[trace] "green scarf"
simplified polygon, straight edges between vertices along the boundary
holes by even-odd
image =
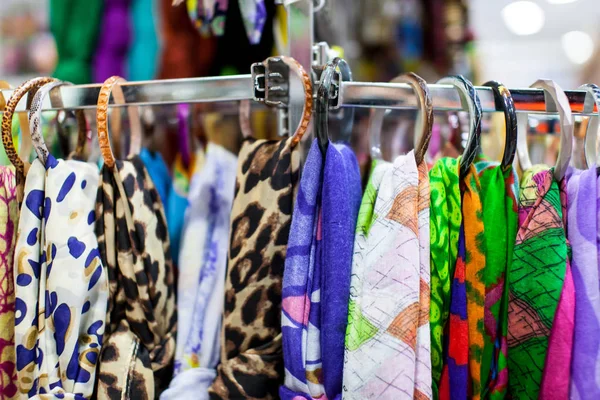
[[[432,376],[432,386],[434,398],[438,398],[438,387],[442,371],[443,361],[443,331],[449,316],[450,302],[450,288],[456,262],[458,249],[458,241],[462,219],[460,190],[459,183],[459,167],[460,159],[444,158],[437,161],[429,173],[431,193],[430,208],[431,266],[431,293],[430,316]]]
[[[102,16],[103,0],[50,0],[50,29],[55,39],[58,56],[58,63],[53,75],[57,79],[70,81],[75,84],[84,84],[92,82],[91,69],[92,56],[95,50]]]

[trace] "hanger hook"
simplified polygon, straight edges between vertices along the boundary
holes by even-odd
[[[332,86],[336,71],[339,67],[341,77],[341,81],[352,81],[352,74],[348,63],[342,58],[336,57],[333,61],[327,64],[321,75],[321,79],[317,91],[317,97],[315,105],[315,124],[316,136],[318,140],[321,151],[325,155],[329,143],[328,128],[329,100],[332,93]],[[351,138],[354,115],[354,108],[343,109],[343,123],[341,128],[342,138],[347,139]],[[337,87],[338,93],[341,87]]]
[[[560,120],[561,136],[559,151],[554,171],[554,177],[558,182],[564,177],[570,161],[573,148],[573,135],[574,127],[573,118],[568,97],[562,89],[555,81],[540,79],[530,86],[531,88],[544,89],[546,108],[546,112],[554,112],[558,111]],[[527,143],[527,133],[528,119],[525,113],[523,117],[519,116],[519,128],[517,152],[521,169],[525,170],[531,167]]]
[[[25,82],[14,91],[5,108],[2,118],[2,139],[5,151],[8,158],[15,167],[18,185],[19,181],[25,177],[25,162],[18,156],[13,144],[12,135],[12,117],[19,102],[29,91],[36,91],[42,86],[55,80],[54,78],[46,77],[38,77]]]
[[[586,131],[585,142],[585,153],[587,165],[600,164],[600,159],[597,158],[599,154],[597,141],[598,137],[598,131],[600,128],[599,120],[600,116],[600,88],[594,84],[585,84],[579,87],[580,90],[586,90],[583,112],[587,114],[593,114],[595,105],[597,108],[598,116],[595,118],[591,118]]]
[[[108,133],[108,106],[111,95],[114,91],[115,104],[125,104],[125,98],[120,84],[127,81],[119,76],[112,76],[105,81],[101,88],[98,99],[96,116],[99,142],[102,154],[105,162],[109,168],[113,167],[115,163],[114,155],[112,150]],[[129,119],[131,126],[131,140],[128,157],[132,156],[139,153],[141,146],[141,123],[137,107],[129,107],[128,108]]]
[[[418,125],[420,128],[415,129],[415,158],[418,166],[425,158],[431,137],[433,124],[433,107],[431,95],[425,80],[415,73],[410,72],[398,76],[389,82],[394,83],[402,83],[410,85],[413,90],[418,97],[419,103],[419,120]],[[371,144],[371,157],[375,159],[382,159],[381,144],[381,133],[386,110],[384,109],[372,109],[369,124],[369,132]]]
[[[470,128],[466,146],[463,153],[460,164],[460,177],[464,178],[467,174],[479,150],[480,146],[481,129],[482,109],[479,97],[475,88],[470,81],[461,75],[456,75],[443,78],[436,83],[441,84],[453,85],[458,91],[462,101],[466,101],[467,103],[470,116]]]
[[[505,127],[506,131],[504,152],[501,164],[502,169],[506,171],[507,168],[512,165],[516,154],[517,144],[517,134],[518,126],[516,109],[514,101],[510,92],[503,84],[496,81],[489,81],[483,85],[492,89],[494,96],[495,105],[496,109],[502,109],[505,119]]]

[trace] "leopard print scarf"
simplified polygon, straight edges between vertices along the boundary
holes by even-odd
[[[103,166],[96,206],[96,215],[101,217],[96,225],[96,231],[104,264],[108,268],[110,296],[107,319],[107,333],[100,359],[97,389],[97,399],[154,399],[166,388],[172,375],[177,321],[173,265],[170,256],[169,240],[163,209],[156,190],[140,158],[136,156],[126,161],[117,161],[114,169]]]
[[[291,140],[273,141],[247,139],[243,144],[239,157],[236,191],[232,211],[228,270],[225,287],[225,305],[221,349],[221,363],[218,368],[217,377],[209,391],[211,399],[269,399],[278,398],[278,390],[284,379],[281,328],[281,295],[283,271],[294,200],[299,174],[300,157],[297,151],[293,151]]]

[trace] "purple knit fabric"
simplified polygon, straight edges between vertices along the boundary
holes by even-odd
[[[568,220],[567,235],[572,247],[572,272],[575,288],[575,323],[571,372],[570,399],[600,399],[600,367],[598,363],[600,356],[600,290],[599,274],[598,270],[600,257],[598,244],[600,240],[598,228],[600,224],[600,187],[596,171],[596,165],[585,171],[569,169],[567,177]]]
[[[321,345],[323,372],[323,382],[328,400],[341,398],[343,374],[345,336],[348,319],[348,308],[355,229],[362,196],[361,179],[357,160],[352,150],[346,145],[337,144],[328,146],[325,164],[322,194],[322,238],[321,321]]]
[[[94,82],[100,83],[114,75],[125,77],[125,67],[131,35],[131,24],[129,18],[129,10],[130,0],[105,0],[99,38],[93,62],[93,76]]]

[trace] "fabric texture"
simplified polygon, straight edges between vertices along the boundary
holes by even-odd
[[[19,208],[16,193],[16,181],[14,168],[2,166],[0,170],[0,361],[0,400],[8,400],[17,398],[17,371],[15,361],[15,304],[14,255],[19,214]]]
[[[329,144],[325,164],[316,139],[312,145],[306,162],[299,188],[288,246],[282,293],[282,335],[286,373],[285,386],[280,387],[280,395],[282,399],[307,398],[337,398],[341,397],[344,348],[344,337],[348,319],[347,315],[354,232],[361,195],[360,174],[354,153],[344,144]]]
[[[55,39],[58,61],[52,76],[58,79],[78,84],[92,83],[92,62],[100,30],[100,22],[102,18],[104,0],[90,0],[86,1],[74,0],[50,0],[50,29]]]
[[[225,24],[229,1],[230,0],[188,0],[187,3],[188,11],[190,18],[203,35],[212,34],[216,36],[222,36],[225,31]]]
[[[299,153],[292,148],[292,138],[280,141],[245,139],[240,150],[235,195],[232,210],[228,270],[225,286],[225,302],[220,364],[217,370],[217,376],[209,391],[211,399],[255,398],[260,399],[278,398],[278,390],[284,379],[281,328],[281,295],[284,266],[294,200],[299,174]]]
[[[155,78],[158,60],[159,43],[157,33],[155,16],[157,12],[156,8],[158,4],[153,0],[131,0],[130,14],[132,35],[133,39],[128,53],[128,80],[133,81],[151,80]]]
[[[511,166],[504,171],[497,162],[478,161],[475,165],[477,169],[481,185],[481,196],[483,211],[484,234],[486,257],[486,267],[484,276],[485,288],[484,343],[483,352],[481,356],[481,398],[505,398],[508,381],[507,358],[507,330],[508,288],[506,284],[506,275],[511,262],[518,224],[518,195],[517,176]]]
[[[110,298],[107,316],[107,333],[99,364],[97,391],[97,399],[155,399],[167,386],[172,376],[177,320],[173,266],[170,258],[169,239],[163,209],[156,190],[140,158],[135,156],[125,161],[117,161],[113,169],[104,165],[101,172],[101,186],[98,190],[96,205],[96,214],[101,217],[96,227],[102,259],[108,270]]]
[[[567,235],[573,251],[572,272],[576,297],[573,356],[570,372],[571,376],[570,399],[600,398],[600,366],[597,362],[600,358],[600,338],[598,334],[600,330],[600,292],[598,267],[599,263],[599,227],[600,209],[600,187],[596,171],[596,166],[592,165],[588,170],[582,171],[570,168],[567,175],[568,223]],[[594,213],[597,217],[593,218]]]
[[[129,15],[129,8],[131,0],[104,0],[99,38],[94,54],[92,66],[93,70],[93,82],[103,82],[110,77],[115,75],[123,77],[127,77],[126,72],[126,61],[131,38],[131,25]],[[87,20],[90,17],[83,17]]]
[[[508,348],[509,394],[515,398],[538,398],[548,351],[548,345],[564,283],[567,267],[567,244],[565,231],[566,205],[561,203],[561,193],[566,189],[564,182],[559,183],[554,180],[553,170],[543,166],[536,166],[524,172],[521,182],[519,197],[519,228],[509,275]],[[557,376],[552,376],[558,381],[565,378]]]
[[[107,274],[100,258],[98,243],[94,229],[96,218],[94,207],[99,178],[95,166],[83,162],[58,160],[49,154],[45,167],[38,158],[32,164],[25,183],[25,199],[20,217],[15,256],[17,267],[15,279],[16,307],[15,336],[19,391],[22,397],[43,398],[49,395],[53,398],[86,399],[91,397],[94,389],[97,361],[103,342],[108,295]]]
[[[242,15],[245,30],[250,44],[254,45],[260,43],[263,30],[264,29],[267,16],[267,12],[265,4],[265,0],[238,0],[240,11]]]
[[[460,187],[459,182],[459,167],[460,159],[442,158],[436,162],[429,173],[431,194],[430,207],[431,269],[431,293],[430,316],[432,383],[434,398],[437,398],[438,386],[441,377],[443,362],[443,336],[445,327],[449,317],[451,281],[454,276],[454,270],[457,258],[459,233],[462,220]]]
[[[427,274],[421,276],[422,265],[420,258],[422,254],[419,227],[426,214],[419,219],[420,212],[429,206],[426,185],[419,185],[419,176],[426,177],[426,170],[419,173],[414,156],[414,151],[405,156],[399,156],[393,164],[376,161],[360,209],[354,248],[344,371],[343,397],[350,399],[380,398],[385,399],[426,399],[432,397],[431,385],[428,381],[430,356],[419,343],[421,326],[426,326],[425,314],[428,306]]]
[[[221,318],[224,302],[224,294],[231,208],[234,194],[237,163],[237,157],[220,145],[208,143],[203,169],[192,177],[189,197],[190,205],[186,214],[186,221],[182,235],[182,243],[179,266],[178,295],[178,326],[174,376],[169,387],[161,396],[161,400],[189,398],[208,399],[208,388],[216,376],[216,369],[220,355]]]
[[[158,193],[164,208],[167,209],[169,191],[171,190],[172,185],[172,181],[169,170],[160,153],[150,151],[146,148],[142,148],[140,152],[140,156],[152,181],[153,182]]]

